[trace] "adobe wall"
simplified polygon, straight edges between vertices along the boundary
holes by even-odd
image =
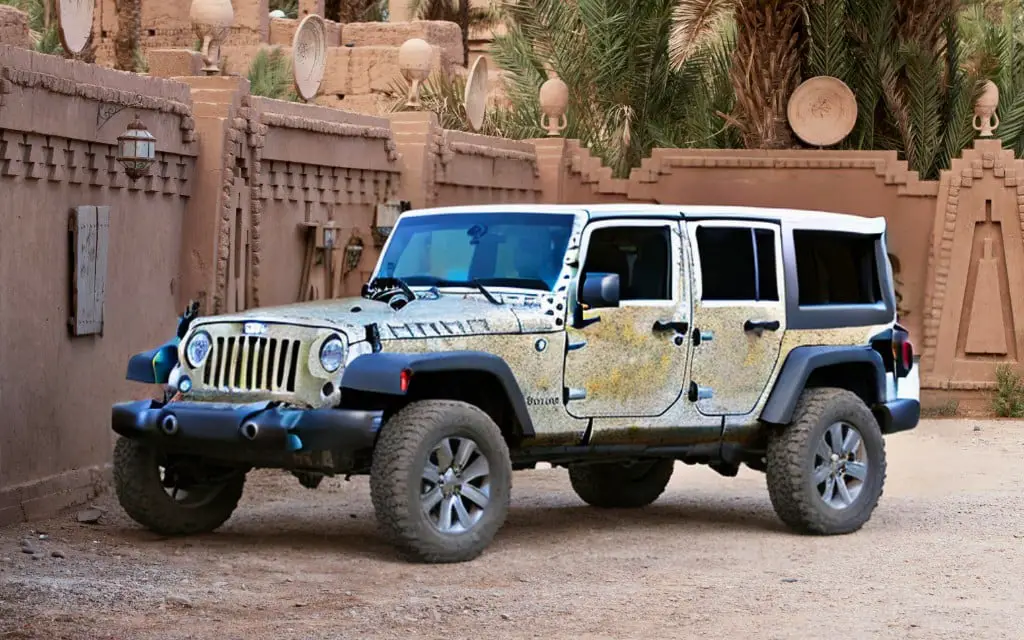
[[[111,404],[117,400],[145,397],[153,390],[123,380],[129,354],[154,346],[172,334],[177,313],[182,222],[192,192],[197,150],[189,91],[185,84],[127,74],[0,45],[0,188],[4,201],[0,214],[0,412],[4,422],[0,434],[0,525],[50,513],[55,509],[89,499],[101,469],[110,459],[113,438],[109,425]],[[68,243],[71,208],[90,205],[109,206],[102,335],[70,336],[71,254]],[[116,160],[116,139],[137,114],[157,139],[158,157],[151,176],[132,183]]]
[[[31,42],[27,14],[6,5],[0,5],[0,45],[10,45],[20,47],[31,47]]]
[[[537,151],[531,142],[494,138],[470,133],[441,129],[435,114],[418,112],[397,112],[389,115],[398,149],[402,153],[404,177],[400,194],[416,208],[509,202],[532,203],[544,201],[540,168]]]
[[[195,49],[197,39],[192,29],[189,14],[191,3],[187,1],[147,1],[141,3],[142,45],[143,50],[166,48]],[[268,41],[270,24],[268,0],[234,0],[233,5],[235,20],[228,41],[234,45],[254,45]],[[96,0],[93,22],[94,43],[97,64],[112,66],[114,62],[114,41],[118,27],[114,0]]]

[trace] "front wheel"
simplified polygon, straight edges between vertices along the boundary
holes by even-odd
[[[134,521],[161,535],[189,535],[213,531],[227,521],[235,509],[242,495],[245,479],[245,471],[228,468],[222,469],[195,459],[164,454],[148,443],[120,437],[115,446],[113,465],[114,486],[120,505]]]
[[[568,469],[571,486],[580,498],[590,505],[601,508],[638,508],[651,504],[662,494],[670,479],[674,469],[674,459],[655,459],[624,462],[615,462],[571,464]]]
[[[883,436],[875,417],[861,399],[848,390],[831,388],[805,389],[799,400],[791,423],[768,439],[766,475],[770,499],[779,517],[790,527],[798,532],[825,535],[845,534],[858,530],[869,520],[882,494],[886,472],[886,459]]]
[[[383,427],[374,451],[370,479],[371,497],[378,520],[388,537],[408,556],[415,560],[433,563],[464,562],[477,557],[490,543],[504,522],[510,502],[512,470],[508,448],[497,425],[485,412],[470,404],[454,401],[427,400],[412,403],[393,416]]]

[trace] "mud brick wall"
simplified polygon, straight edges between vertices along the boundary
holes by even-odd
[[[142,5],[142,50],[169,48],[194,49],[198,39],[192,29],[189,15],[190,1],[166,1],[146,0]],[[228,39],[232,45],[257,45],[268,40],[270,22],[268,0],[247,0],[243,2],[233,1],[235,20]],[[117,33],[117,16],[113,0],[97,0],[93,28],[97,63],[106,66],[112,66],[114,62],[114,39]]]
[[[375,265],[378,256],[370,230],[375,218],[376,204],[396,200],[401,179],[399,155],[387,120],[320,107],[294,104],[260,98],[252,98],[253,108],[266,132],[262,149],[255,204],[261,210],[256,226],[260,238],[273,238],[274,242],[262,242],[260,251],[253,255],[255,287],[259,304],[279,304],[295,301],[304,252],[300,222],[332,222],[338,226],[338,243],[341,248],[357,237],[364,248],[358,263],[342,278],[340,295],[356,295]]]
[[[0,5],[0,45],[10,45],[20,47],[30,47],[31,45],[27,14],[5,5]]]
[[[4,202],[0,212],[0,413],[5,418],[0,434],[0,524],[38,516],[89,498],[111,454],[110,405],[117,400],[149,396],[154,390],[123,380],[128,355],[154,346],[171,336],[175,325],[183,217],[192,191],[197,149],[189,88],[183,84],[122,73],[0,44],[0,189]],[[109,206],[108,248],[102,334],[71,337],[69,330],[72,253],[69,248],[69,217],[74,206]],[[116,158],[116,139],[137,115],[157,138],[157,160],[149,176],[132,183]]]

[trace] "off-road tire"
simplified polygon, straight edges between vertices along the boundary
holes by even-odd
[[[113,461],[113,474],[114,486],[120,505],[133,520],[156,533],[169,536],[188,535],[210,532],[216,529],[229,519],[242,496],[246,475],[240,472],[225,483],[203,504],[186,506],[175,501],[165,490],[159,475],[160,458],[158,450],[153,446],[136,440],[120,437],[115,446]]]
[[[373,455],[370,480],[371,498],[378,521],[389,540],[410,560],[431,563],[452,563],[469,561],[480,555],[504,523],[509,507],[512,482],[512,467],[508,448],[499,428],[483,410],[464,402],[443,400],[424,400],[409,404],[388,420],[381,430]],[[428,519],[421,506],[420,497],[422,471],[433,447],[444,437],[470,437],[488,460],[490,472],[490,499],[480,520],[468,531],[456,534],[442,533]]]
[[[568,468],[570,483],[577,495],[589,505],[600,508],[640,508],[653,503],[664,491],[671,477],[674,467],[674,459],[656,459],[652,461],[641,461],[634,464],[649,466],[649,468],[631,468],[620,463],[603,463],[571,464]]]
[[[798,401],[791,423],[769,437],[767,449],[767,486],[771,502],[779,518],[792,529],[800,533],[823,535],[845,534],[859,530],[870,518],[882,494],[886,475],[886,457],[883,437],[877,420],[862,400],[850,391],[836,388],[812,388],[804,391]],[[864,444],[868,463],[868,473],[862,489],[854,503],[842,510],[833,509],[822,500],[812,478],[815,447],[829,426],[838,421],[848,422],[859,431]]]

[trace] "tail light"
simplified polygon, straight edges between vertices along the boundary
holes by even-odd
[[[905,328],[897,324],[891,330],[887,330],[871,338],[871,345],[882,357],[883,363],[886,371],[894,373],[897,378],[907,377],[912,369],[914,361],[914,354],[913,345]]]
[[[894,367],[894,372],[898,378],[906,377],[910,372],[913,366],[914,350],[907,331],[897,326],[893,332],[892,346]]]

